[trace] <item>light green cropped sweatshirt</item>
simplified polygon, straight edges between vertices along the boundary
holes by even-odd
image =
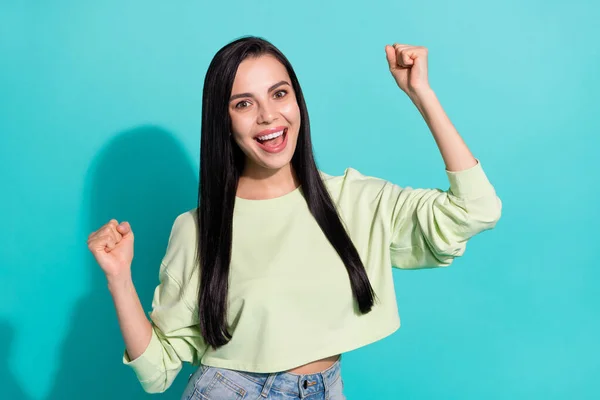
[[[206,346],[198,326],[197,296],[199,285],[199,267],[194,263],[197,238],[195,209],[179,215],[174,222],[159,274],[160,282],[155,291],[150,316],[153,328],[151,341],[143,354],[134,360],[123,354],[123,362],[134,370],[146,392],[163,392],[169,387],[185,362],[262,373],[284,371],[326,357],[350,351],[388,336],[400,327],[391,266],[408,269],[449,266],[455,257],[463,256],[468,240],[476,234],[494,227],[501,214],[501,202],[478,161],[474,167],[458,172],[446,171],[449,181],[449,190],[403,188],[382,179],[366,176],[349,167],[341,177],[320,173],[336,205],[343,223],[361,258],[378,300],[370,312],[363,315],[357,312],[346,268],[309,211],[301,187],[281,197],[265,200],[236,199],[233,220],[233,238],[228,300],[228,321],[233,339],[227,344],[217,349]]]

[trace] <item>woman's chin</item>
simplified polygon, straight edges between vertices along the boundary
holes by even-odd
[[[289,165],[293,156],[293,151],[284,151],[276,154],[264,152],[259,149],[254,153],[252,159],[252,163],[263,168],[267,169],[278,170]]]
[[[281,160],[261,160],[263,161],[258,164],[259,165],[264,169],[272,170],[274,171],[279,170],[286,167],[290,164],[291,160],[289,159],[283,159]]]
[[[253,157],[249,160],[253,170],[254,169],[269,170],[276,171],[286,167],[290,164],[291,160],[291,155],[283,154],[272,155],[265,157]]]

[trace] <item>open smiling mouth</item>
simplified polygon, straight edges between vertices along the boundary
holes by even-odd
[[[287,136],[288,128],[285,128],[278,131],[268,134],[255,137],[254,139],[258,144],[261,149],[270,153],[277,153],[282,151],[286,147],[287,141]]]

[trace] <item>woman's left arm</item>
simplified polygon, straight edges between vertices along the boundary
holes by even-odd
[[[494,227],[501,214],[502,204],[478,161],[472,154],[446,115],[429,84],[427,76],[427,48],[397,44],[393,46],[386,46],[386,53],[392,74],[398,85],[411,99],[423,116],[435,139],[445,163],[450,186],[448,190],[403,188],[385,181],[371,181],[364,192],[364,205],[356,208],[362,210],[373,209],[376,216],[388,228],[392,264],[400,268],[418,268],[450,265],[453,259],[463,254],[468,240],[476,234]]]
[[[386,55],[391,73],[399,87],[406,93],[422,115],[433,136],[442,156],[448,171],[461,171],[475,166],[477,161],[446,114],[428,81],[428,51],[426,47],[398,44],[392,46],[386,46]]]

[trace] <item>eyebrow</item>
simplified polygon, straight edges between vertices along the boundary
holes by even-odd
[[[239,93],[241,94],[236,94],[231,96],[229,100],[229,102],[230,102],[238,98],[247,97],[255,97],[250,93]],[[268,90],[268,92],[270,92],[283,85],[286,85],[291,86],[287,81],[283,80],[271,86]]]

